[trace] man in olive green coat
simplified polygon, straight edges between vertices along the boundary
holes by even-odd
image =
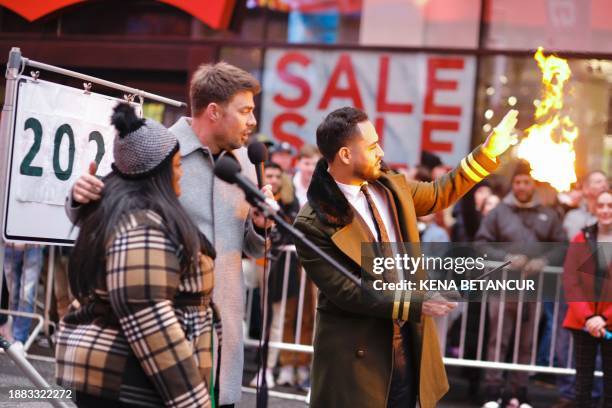
[[[439,297],[427,300],[406,291],[396,291],[393,296],[379,296],[346,278],[306,246],[296,242],[299,258],[307,273],[319,289],[312,373],[311,406],[315,408],[358,408],[415,407],[417,400],[423,408],[433,407],[449,388],[440,350],[433,317],[446,314],[457,305]],[[431,183],[408,181],[404,176],[387,171],[381,166],[384,153],[378,144],[378,135],[365,113],[353,108],[343,108],[330,113],[317,129],[317,144],[324,158],[318,162],[308,192],[308,202],[299,213],[294,225],[311,241],[357,276],[370,273],[362,270],[361,243],[378,242],[419,242],[416,217],[439,211],[449,206],[497,167],[496,157],[517,141],[511,132],[516,122],[516,111],[511,111],[482,146],[477,147],[450,173]]]

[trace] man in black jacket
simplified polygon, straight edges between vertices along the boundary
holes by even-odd
[[[506,260],[512,261],[512,269],[522,272],[526,276],[538,274],[549,263],[551,254],[541,254],[530,258],[521,250],[540,242],[564,242],[566,237],[557,213],[551,208],[540,205],[536,193],[536,184],[530,175],[530,166],[525,162],[519,162],[512,177],[512,190],[503,200],[483,221],[476,235],[476,242],[519,243],[520,247],[513,247],[516,253],[505,254]],[[530,365],[533,331],[540,318],[535,315],[535,303],[523,303],[521,316],[517,316],[520,305],[516,302],[506,302],[502,304],[497,299],[488,303],[489,317],[489,335],[487,351],[489,360],[505,362],[506,356],[512,345],[517,318],[521,318],[521,328],[517,363]],[[506,397],[515,399],[522,408],[530,407],[527,400],[528,373],[524,371],[511,371],[508,375],[510,389],[504,393]],[[503,372],[499,370],[487,370],[485,378],[487,397],[486,408],[499,408],[499,400],[503,386]],[[503,319],[501,337],[497,331],[500,315]],[[505,407],[505,398],[501,405]],[[504,308],[500,313],[500,307]]]

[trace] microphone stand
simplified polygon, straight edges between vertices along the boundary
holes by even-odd
[[[275,221],[278,227],[292,236],[294,240],[302,243],[312,250],[341,273],[348,279],[360,287],[362,281],[305,237],[303,233],[295,228],[290,224],[265,202],[259,197],[245,190],[245,196],[248,202],[259,210],[263,214],[265,218]],[[268,404],[268,388],[266,379],[267,357],[269,348],[270,332],[270,328],[272,321],[270,304],[264,298],[265,306],[268,310],[264,324],[264,331],[262,334],[264,341],[261,348],[261,357],[262,361],[261,368],[258,368],[257,376],[261,375],[264,378],[257,378],[257,389],[256,404],[257,408],[265,408]],[[263,285],[267,285],[266,281]]]
[[[290,234],[295,241],[299,241],[313,251],[342,274],[356,285],[361,286],[361,280],[353,274],[347,269],[319,248],[313,243],[305,237],[303,233],[284,220],[277,212],[270,208],[270,207],[267,203],[263,202],[257,197],[251,194],[245,193],[246,198],[249,203],[257,208],[265,217],[274,221],[284,231]]]

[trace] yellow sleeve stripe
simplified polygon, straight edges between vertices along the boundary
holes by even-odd
[[[403,303],[404,308],[402,318],[402,320],[407,321],[409,316],[409,309],[411,301],[411,297],[412,293],[411,291],[405,291],[404,305]]]
[[[399,318],[400,302],[401,298],[401,291],[396,289],[395,294],[395,300],[393,306],[392,319],[396,320],[397,319]]]
[[[468,164],[481,175],[484,177],[488,176],[490,173],[479,164],[474,158],[472,153],[470,153],[467,158]]]
[[[394,301],[393,307],[392,318],[394,320],[396,320],[398,318],[399,308],[399,301]]]
[[[393,305],[392,320],[400,320],[404,321],[408,320],[409,310],[410,305],[411,301],[411,292],[407,291],[397,290],[395,293],[395,300]]]
[[[408,318],[409,311],[410,301],[405,301],[403,305],[403,309],[402,320],[406,321]]]
[[[474,182],[478,182],[482,180],[484,178],[474,173],[474,172],[469,166],[467,163],[466,158],[463,158],[460,163],[462,168],[469,178],[471,178]]]

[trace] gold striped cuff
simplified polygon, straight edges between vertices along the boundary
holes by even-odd
[[[405,295],[404,299],[403,308],[402,320],[406,321],[408,320],[410,303],[411,303],[411,296],[412,292],[408,291],[405,291]]]
[[[409,309],[410,305],[410,301],[405,301],[403,304],[403,309],[402,320],[407,321],[408,319]]]
[[[474,159],[473,154],[474,153],[470,153],[467,158],[468,164],[482,176],[485,177],[489,175],[490,173],[484,168]]]
[[[400,320],[404,321],[408,320],[409,311],[411,296],[411,291],[405,291],[397,290],[395,293],[395,300],[393,306],[392,320]]]
[[[467,175],[471,179],[475,182],[480,182],[483,178],[475,173],[469,166],[466,160],[466,158],[463,158],[460,163],[462,168]]]

